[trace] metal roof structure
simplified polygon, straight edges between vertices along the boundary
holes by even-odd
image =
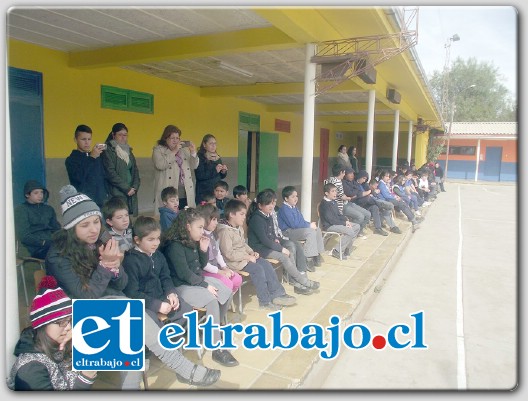
[[[518,134],[517,131],[517,122],[452,122],[451,132],[452,138],[462,138],[460,137],[479,139],[487,138],[504,139],[510,139],[512,138],[517,139]]]
[[[82,70],[92,70],[108,67],[118,67],[199,88],[201,97],[235,97],[264,104],[269,112],[303,113],[305,50],[306,44],[374,36],[390,38],[402,30],[400,9],[395,7],[202,7],[118,6],[50,7],[11,7],[7,15],[7,39],[23,41],[65,53],[70,67]],[[367,84],[357,77],[342,83],[316,98],[315,117],[320,120],[335,123],[335,130],[346,131],[363,130],[367,121],[368,103],[368,90],[376,90],[375,118],[377,131],[392,131],[394,110],[399,109],[401,127],[407,127],[408,121],[432,121],[441,127],[441,116],[414,48],[412,47],[376,65],[377,78],[375,84]],[[396,90],[401,94],[401,104],[395,104],[388,100],[386,93],[389,88]],[[390,44],[403,49],[402,45]]]

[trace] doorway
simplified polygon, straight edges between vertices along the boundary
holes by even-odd
[[[502,160],[502,147],[486,147],[486,158],[483,171],[484,175],[483,179],[491,181],[500,181],[501,166]]]
[[[42,73],[33,71],[9,67],[8,72],[8,88],[11,143],[11,150],[13,201],[15,205],[26,201],[23,192],[24,184],[29,180],[37,180],[46,186],[43,128]]]
[[[249,193],[254,194],[266,188],[271,188],[276,190],[278,185],[278,134],[247,131],[239,130],[239,160],[238,165],[239,169],[238,180],[238,184],[243,185],[247,188]]]

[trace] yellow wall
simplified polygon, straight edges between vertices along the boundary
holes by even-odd
[[[427,148],[429,136],[429,131],[417,134],[415,142],[416,144],[415,149],[413,149],[413,154],[415,158],[415,164],[418,168],[423,165],[426,161]]]
[[[104,142],[114,123],[121,122],[129,128],[129,143],[134,149],[135,157],[151,157],[152,148],[167,124],[175,124],[181,129],[184,137],[193,141],[198,145],[204,135],[209,132],[216,136],[219,142],[219,153],[224,157],[236,157],[238,153],[238,112],[242,111],[261,115],[261,132],[274,132],[275,118],[291,121],[291,133],[279,133],[279,157],[302,157],[302,114],[286,113],[267,113],[263,104],[232,98],[201,98],[197,88],[119,68],[105,68],[90,70],[73,69],[68,66],[67,53],[51,50],[10,39],[8,46],[8,66],[41,72],[43,76],[44,140],[46,158],[65,158],[74,147],[73,134],[77,124],[87,124],[94,130],[94,142]],[[100,85],[107,85],[154,94],[154,115],[100,108]],[[319,157],[319,131],[321,126],[333,130],[329,123],[322,124],[315,123],[314,156]]]

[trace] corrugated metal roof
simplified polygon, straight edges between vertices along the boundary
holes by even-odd
[[[517,136],[517,122],[453,122],[451,130],[451,135],[463,136],[461,135],[468,136]]]

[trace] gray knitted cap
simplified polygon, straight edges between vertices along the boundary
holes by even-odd
[[[86,218],[97,214],[102,220],[102,215],[99,208],[95,202],[90,199],[87,195],[76,192],[78,191],[71,185],[66,185],[59,190],[63,219],[63,229],[69,229],[73,227],[78,223]]]

